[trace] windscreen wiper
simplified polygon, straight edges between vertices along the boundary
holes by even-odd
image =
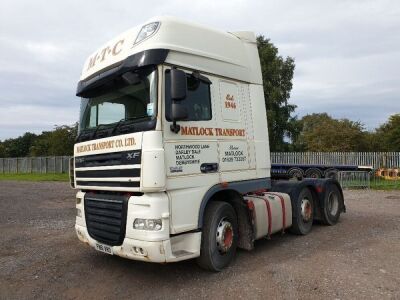
[[[118,130],[120,126],[123,122],[137,119],[148,118],[148,116],[138,116],[140,117],[134,116],[136,117],[132,117],[124,118],[118,121],[115,126],[113,130],[112,129],[112,134],[113,134]]]
[[[94,131],[91,137],[92,139],[95,138],[97,131],[102,127],[106,125],[104,124],[99,124]]]
[[[76,138],[76,142],[80,142],[81,141],[81,137],[82,138],[88,137],[91,132],[90,131],[90,130],[85,129],[87,130],[81,130],[79,134],[78,134]]]

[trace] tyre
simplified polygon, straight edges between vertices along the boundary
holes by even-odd
[[[314,201],[313,196],[310,190],[305,187],[300,192],[297,199],[292,199],[292,226],[290,229],[291,232],[298,235],[304,235],[308,234],[311,230],[314,218]]]
[[[338,187],[334,184],[328,184],[325,189],[325,196],[321,206],[321,210],[322,220],[324,224],[329,225],[335,225],[339,220],[343,205],[343,197]]]
[[[301,180],[304,176],[303,171],[301,169],[295,168],[293,168],[289,170],[288,174],[290,178],[295,178],[299,180]]]
[[[338,170],[336,169],[328,169],[325,173],[325,178],[329,178],[337,180],[338,174]]]
[[[200,256],[197,260],[199,266],[205,269],[216,272],[221,270],[230,264],[236,253],[238,238],[238,232],[237,217],[235,211],[231,205],[225,202],[214,201],[208,204],[205,213],[201,241]]]
[[[313,168],[306,170],[305,175],[306,178],[321,178],[322,176],[322,172],[321,174],[320,170]]]

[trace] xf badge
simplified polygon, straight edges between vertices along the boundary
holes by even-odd
[[[138,152],[129,152],[131,153],[127,153],[126,159],[129,160],[131,160],[136,158],[141,154]]]

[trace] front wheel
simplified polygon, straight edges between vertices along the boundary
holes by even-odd
[[[204,224],[202,232],[200,255],[197,261],[201,268],[213,271],[220,271],[232,261],[236,252],[238,237],[238,232],[237,217],[233,208],[230,204],[223,202],[216,201],[208,204],[204,218]]]
[[[312,194],[310,190],[306,187],[301,190],[296,199],[292,199],[292,226],[290,230],[293,234],[304,235],[308,234],[311,230],[314,218],[314,203]]]

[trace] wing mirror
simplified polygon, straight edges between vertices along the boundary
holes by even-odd
[[[187,81],[186,74],[184,71],[176,69],[171,69],[171,99],[176,101],[180,101],[185,99],[186,98],[187,88]]]
[[[173,122],[170,128],[174,133],[178,133],[180,130],[180,126],[176,124],[176,121],[184,120],[188,117],[188,113],[186,108],[181,102],[186,98],[187,92],[187,79],[185,71],[175,69],[171,69],[171,112],[171,118]]]

